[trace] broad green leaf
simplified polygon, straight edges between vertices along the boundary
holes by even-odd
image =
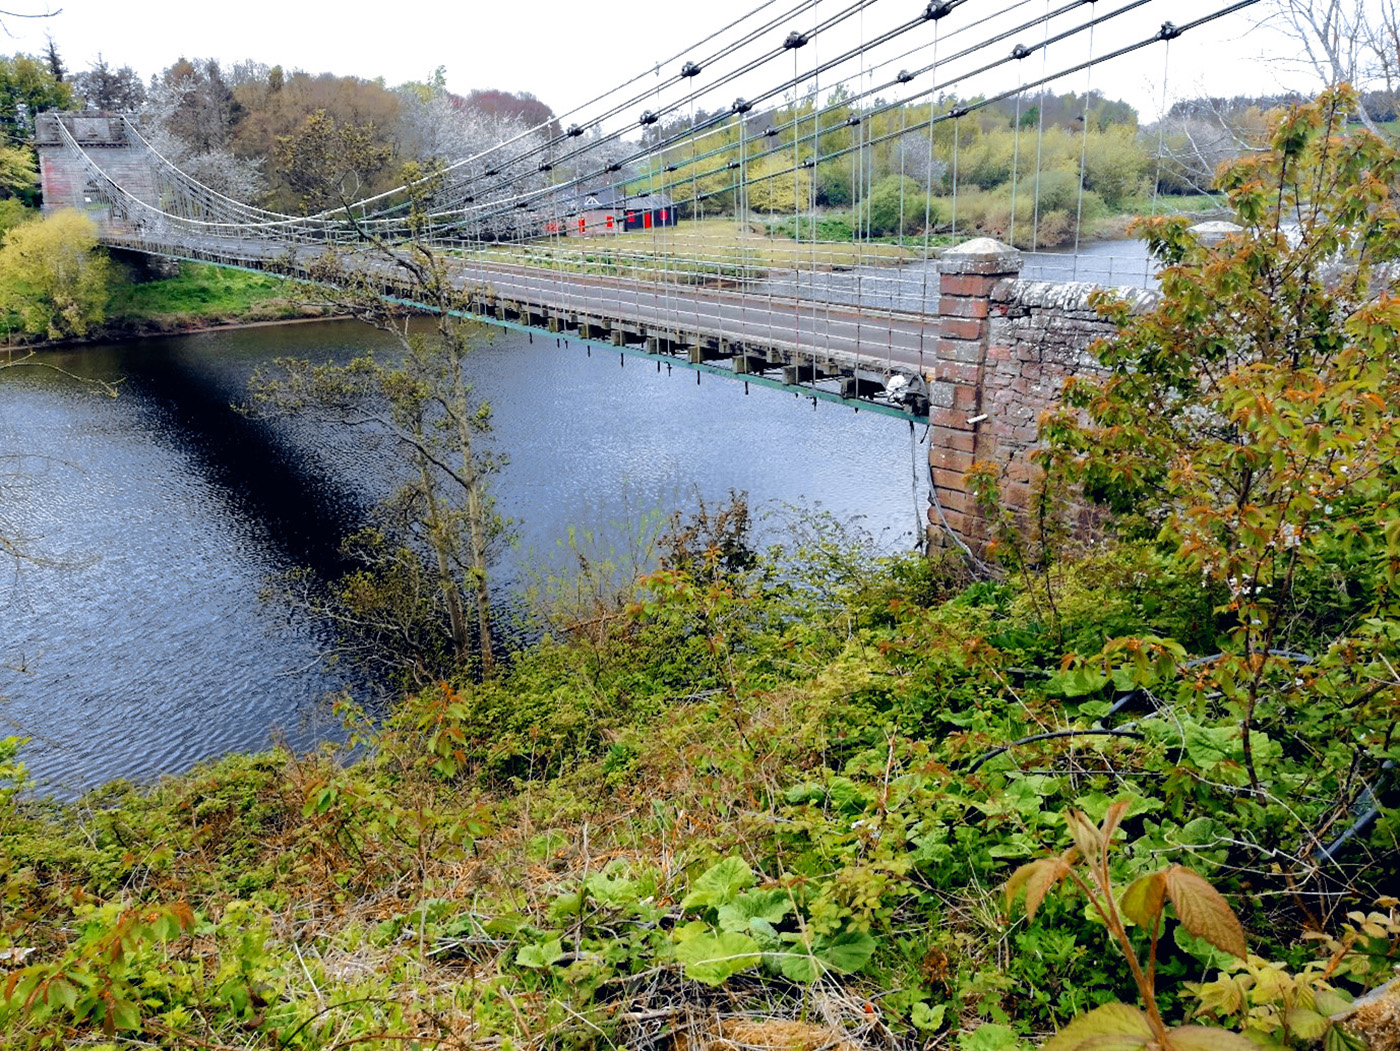
[[[911,1010],[911,1022],[916,1029],[931,1032],[942,1028],[947,1005],[943,1003],[931,1006],[922,1000],[914,1004]]]
[[[675,949],[677,960],[684,965],[685,976],[709,985],[719,985],[732,975],[758,965],[760,958],[757,942],[745,935],[731,932],[706,932],[678,942]]]
[[[136,1002],[118,999],[112,1002],[110,1018],[116,1029],[137,1030],[142,1028],[139,1006]]]
[[[56,977],[49,982],[46,994],[49,1002],[63,1007],[71,1011],[77,1002],[78,988],[62,977]]]
[[[1160,872],[1145,875],[1137,879],[1125,889],[1120,900],[1120,907],[1125,915],[1138,926],[1150,931],[1162,911],[1166,892],[1165,874]]]
[[[1295,1035],[1307,1040],[1315,1040],[1322,1037],[1330,1024],[1326,1017],[1316,1011],[1301,1007],[1294,1007],[1286,1012],[1285,1019],[1287,1026]]]
[[[1203,771],[1208,772],[1225,762],[1237,759],[1242,754],[1238,727],[1204,727],[1188,720],[1183,727],[1186,752],[1191,764]]]
[[[1238,1033],[1214,1027],[1189,1025],[1174,1028],[1168,1032],[1168,1051],[1258,1051],[1257,1044]]]
[[[1021,1039],[1015,1031],[1006,1025],[995,1023],[984,1023],[973,1031],[960,1033],[958,1039],[960,1051],[1011,1051],[1023,1046]]]
[[[614,862],[603,871],[587,878],[585,885],[590,896],[606,906],[619,907],[634,904],[641,895],[638,890],[639,885],[637,881],[629,877],[625,865]]]
[[[748,933],[765,950],[776,948],[780,943],[780,936],[773,924],[761,917],[754,917],[749,922],[748,928],[740,933]]]
[[[730,857],[722,860],[698,877],[681,903],[682,909],[686,910],[721,906],[729,903],[743,891],[756,881],[753,872],[741,858]]]
[[[1122,1047],[1142,1047],[1152,1040],[1153,1032],[1146,1016],[1141,1010],[1119,1002],[1109,1002],[1073,1019],[1043,1046],[1042,1051],[1071,1051],[1087,1040],[1107,1037],[1122,1038]],[[1114,1042],[1113,1051],[1121,1046]],[[1096,1041],[1095,1048],[1102,1046]]]
[[[791,981],[807,984],[815,981],[823,972],[820,962],[814,957],[805,953],[785,952],[772,955],[777,961],[780,972]]]
[[[558,923],[572,917],[577,917],[581,913],[584,903],[584,896],[582,892],[576,891],[563,894],[554,899],[548,907],[547,913],[549,918],[552,922]]]
[[[719,926],[724,930],[738,932],[747,932],[751,920],[762,919],[771,924],[779,923],[793,907],[790,895],[782,889],[746,891],[727,904],[721,906],[718,911]]]
[[[832,937],[819,937],[814,944],[812,953],[833,970],[844,973],[852,973],[861,969],[871,957],[877,946],[872,936],[866,931],[847,931]]]
[[[1349,996],[1342,992],[1334,990],[1316,989],[1314,993],[1314,1006],[1318,1012],[1328,1017],[1335,1016],[1349,1009],[1352,1002]]]
[[[1323,1038],[1323,1051],[1368,1051],[1367,1041],[1363,1038],[1352,1034],[1342,1026],[1335,1025],[1328,1028]]]
[[[1242,926],[1223,896],[1203,877],[1178,865],[1173,865],[1165,873],[1166,893],[1175,908],[1178,919],[1190,933],[1207,941],[1212,945],[1241,959],[1247,958],[1248,950]]]
[[[528,944],[521,947],[517,952],[516,963],[521,966],[539,969],[548,968],[563,956],[562,941],[556,938],[547,941],[541,944]]]
[[[849,778],[839,776],[832,779],[828,787],[828,792],[831,803],[834,807],[849,812],[858,813],[864,811],[873,800],[873,795]]]

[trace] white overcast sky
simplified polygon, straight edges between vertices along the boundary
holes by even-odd
[[[462,0],[456,3],[396,4],[350,0],[334,3],[275,0],[50,0],[61,12],[49,20],[6,19],[9,52],[40,53],[50,33],[70,70],[88,69],[101,54],[112,66],[132,66],[145,80],[180,57],[215,57],[224,64],[249,59],[285,68],[384,79],[391,86],[446,66],[448,89],[460,93],[486,87],[532,92],[561,114],[659,63],[674,73],[682,60],[715,49],[687,47],[762,4],[765,0],[706,0],[681,4],[670,0],[512,0]],[[1160,109],[1165,61],[1168,99],[1201,95],[1269,94],[1290,87],[1311,91],[1317,83],[1273,60],[1295,57],[1298,46],[1269,30],[1266,2],[1193,31],[1173,43],[1168,57],[1160,44],[1092,70],[1088,85],[1135,104],[1145,121]],[[1165,19],[1180,24],[1224,6],[1225,0],[1151,0],[1136,11],[1096,30],[1094,53],[1151,36]],[[806,68],[921,12],[924,0],[876,0],[861,17],[853,17],[798,54]],[[1089,53],[1086,33],[976,83],[971,81],[953,90],[993,93],[1082,60]],[[865,76],[868,86],[930,61],[934,27],[924,24],[885,49],[891,65]],[[947,34],[990,13],[1016,7],[1005,19],[1022,22],[1048,10],[1046,0],[970,0],[939,24]],[[753,95],[793,71],[775,61],[761,75],[718,87],[701,106],[727,105],[738,94]],[[848,6],[852,0],[821,0],[820,5],[765,32],[759,44],[772,48],[792,28],[804,29]],[[1015,43],[1038,44],[1045,30],[1036,28],[964,61],[979,65],[1005,55]],[[1100,0],[1055,23],[1051,32],[1122,7],[1127,0]],[[769,0],[758,18],[769,19],[797,8],[800,0]],[[939,43],[945,56],[986,31],[969,28],[956,43]],[[1053,90],[1082,90],[1087,78],[1081,73],[1049,86]],[[823,97],[835,79],[860,76],[847,67],[818,82]],[[11,0],[5,7],[42,11],[29,0]],[[697,86],[720,69],[719,63],[694,82]],[[902,54],[916,44],[926,45],[920,54]]]

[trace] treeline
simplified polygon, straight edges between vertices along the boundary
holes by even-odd
[[[1210,190],[1217,165],[1259,145],[1269,111],[1284,98],[1200,100],[1176,106],[1159,125],[1141,127],[1132,106],[1099,93],[1029,94],[988,105],[951,96],[911,106],[857,98],[841,89],[776,108],[697,114],[654,124],[625,141],[590,130],[574,142],[569,164],[511,164],[562,131],[550,107],[530,94],[481,89],[462,96],[448,91],[441,66],[427,79],[391,87],[381,80],[297,71],[250,61],[231,64],[182,57],[145,83],[134,71],[99,58],[90,70],[70,74],[53,45],[46,55],[0,59],[0,126],[14,150],[32,142],[34,114],[48,108],[133,112],[152,146],[195,179],[228,196],[296,215],[315,213],[395,187],[407,162],[425,166],[491,153],[452,171],[459,196],[497,169],[507,197],[563,183],[576,190],[613,189],[667,194],[685,218],[743,213],[779,232],[825,238],[984,234],[1026,246],[1059,244],[1109,214],[1141,210],[1155,194],[1199,194]],[[519,237],[544,229],[544,218],[504,209],[473,226],[473,235]],[[0,152],[0,166],[14,170],[12,196],[34,203],[32,169]]]
[[[741,211],[800,220],[818,210],[843,212],[854,232],[871,236],[910,235],[932,230],[990,234],[1017,243],[1059,244],[1083,222],[1134,206],[1153,192],[1198,193],[1208,185],[1212,173],[1160,160],[1157,130],[1140,128],[1136,112],[1125,102],[1108,99],[1100,92],[1028,95],[981,107],[978,99],[944,98],[915,105],[888,104],[878,99],[858,103],[839,88],[821,103],[812,96],[799,103],[742,116],[700,113],[652,130],[657,149],[632,185],[639,188],[665,187],[683,210],[690,205],[696,215]],[[833,228],[829,216],[824,228],[816,217],[809,220],[816,233]]]
[[[40,198],[34,141],[36,116],[44,110],[134,112],[150,145],[194,178],[227,196],[290,213],[313,213],[396,186],[405,163],[431,164],[480,153],[505,140],[516,139],[515,154],[528,149],[556,123],[548,106],[532,96],[485,89],[461,96],[446,91],[442,68],[425,81],[389,87],[381,80],[284,70],[249,61],[226,66],[212,60],[180,58],[145,84],[130,67],[115,67],[101,56],[91,69],[72,74],[52,44],[45,55],[0,57],[0,311],[5,338],[63,339],[86,336],[100,329],[114,295],[122,302],[127,284],[122,267],[111,266],[96,248],[96,229],[78,214],[37,220]],[[463,167],[460,178],[480,175],[483,164]]]
[[[426,80],[389,87],[382,81],[326,73],[315,75],[250,61],[225,66],[215,60],[180,58],[145,84],[130,67],[116,67],[100,57],[90,70],[70,74],[52,45],[47,56],[0,57],[0,130],[12,149],[32,146],[35,115],[41,111],[82,109],[135,113],[150,144],[193,177],[226,195],[281,211],[307,214],[395,186],[406,162],[454,161],[520,136],[515,155],[532,146],[531,128],[558,129],[551,108],[530,94],[481,89],[462,96],[447,91],[442,67]]]

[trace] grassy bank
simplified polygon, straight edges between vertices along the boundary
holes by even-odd
[[[1063,672],[1065,652],[1091,653],[1125,627],[1216,644],[1209,612],[1217,597],[1147,546],[1106,550],[1056,571],[1053,617],[1034,587],[969,579],[957,561],[881,557],[825,518],[799,522],[787,544],[726,565],[705,549],[615,589],[587,569],[542,605],[551,636],[490,683],[446,682],[407,698],[383,726],[344,709],[362,759],[350,766],[335,754],[236,756],[146,789],[117,784],[60,808],[13,794],[22,775],[11,760],[0,808],[0,941],[12,972],[0,1005],[4,1046],[319,1048],[955,1047],[967,1051],[1025,1048],[1095,1005],[1133,997],[1130,970],[1080,898],[1051,893],[1032,924],[1000,891],[1018,864],[1065,848],[1070,805],[1099,821],[1114,798],[1128,800],[1128,843],[1111,861],[1115,880],[1175,861],[1214,880],[1243,919],[1256,965],[1237,962],[1183,929],[1159,946],[1159,1001],[1169,1019],[1199,1014],[1231,1029],[1264,1026],[1281,993],[1238,983],[1267,961],[1292,983],[1339,959],[1329,986],[1353,994],[1383,978],[1400,951],[1400,918],[1374,888],[1395,885],[1394,827],[1358,843],[1346,866],[1354,881],[1326,901],[1327,940],[1307,941],[1308,919],[1267,859],[1308,833],[1285,815],[1323,822],[1315,791],[1270,814],[1240,792],[1239,740],[1229,716],[1187,702],[1191,673],[1159,646],[1148,665],[1129,661],[1111,676]],[[1148,693],[1114,720],[1106,713],[1134,682]]]
[[[121,281],[115,285],[102,331],[105,336],[178,332],[219,325],[296,319],[320,313],[289,293],[286,282],[272,275],[200,263],[182,262],[176,276],[141,282]]]

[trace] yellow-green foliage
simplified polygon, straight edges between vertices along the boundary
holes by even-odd
[[[10,147],[0,147],[0,197],[10,197],[27,192],[32,192],[37,183],[37,169],[34,157],[29,150]]]
[[[10,230],[0,251],[0,303],[17,316],[24,332],[50,339],[84,336],[104,319],[109,296],[109,262],[96,248],[98,230],[89,218],[74,210],[64,210]]]

